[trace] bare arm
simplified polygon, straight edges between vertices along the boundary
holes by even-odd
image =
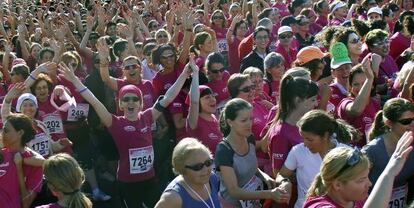
[[[196,129],[198,124],[199,110],[200,97],[199,86],[199,71],[198,67],[194,62],[194,57],[190,57],[190,65],[193,69],[192,79],[190,91],[190,105],[189,109],[188,118],[187,116],[188,123],[191,129]]]
[[[101,63],[99,68],[101,77],[104,83],[113,90],[118,90],[118,87],[116,79],[110,76],[109,72],[108,63],[109,53],[109,49],[105,39],[104,38],[100,38],[97,43],[97,48],[100,59],[102,63]]]
[[[194,14],[190,13],[192,12],[187,12],[186,16],[184,18],[184,23],[185,29],[183,43],[182,50],[178,59],[178,60],[181,64],[185,64],[187,61],[189,53],[190,46],[192,41],[191,42],[192,33],[192,29],[194,21]]]
[[[160,199],[155,206],[155,208],[181,208],[182,206],[182,200],[179,194],[174,191],[169,191],[163,193]]]

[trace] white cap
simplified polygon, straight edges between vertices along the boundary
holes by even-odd
[[[31,100],[35,105],[37,109],[38,107],[37,99],[33,94],[29,93],[25,93],[23,94],[18,98],[16,106],[16,110],[17,112],[21,112],[21,107],[22,103],[26,100]]]
[[[367,13],[367,15],[371,14],[372,13],[376,13],[382,15],[383,15],[382,10],[381,8],[377,7],[373,7],[369,9]]]
[[[286,32],[293,32],[291,27],[289,26],[281,26],[278,30],[277,34],[279,35]]]
[[[330,12],[332,13],[336,11],[337,9],[347,6],[346,3],[343,2],[338,0],[339,1],[333,1],[335,2],[331,3],[330,8]]]

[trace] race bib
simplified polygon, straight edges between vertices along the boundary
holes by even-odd
[[[59,114],[54,113],[52,114],[48,114],[43,117],[43,121],[45,124],[47,128],[51,134],[56,133],[63,133],[63,123],[61,118]]]
[[[254,175],[242,188],[243,189],[247,191],[253,191],[262,190],[263,188],[263,184],[261,180],[261,179]],[[261,207],[259,200],[239,200],[240,204],[241,204],[242,208],[256,208]]]
[[[34,139],[27,143],[28,148],[29,147],[36,152],[45,157],[49,155],[50,151],[50,141],[46,134],[44,133],[39,133],[41,134],[37,134]]]
[[[152,146],[148,146],[146,147],[129,149],[130,172],[130,174],[135,174],[144,173],[149,171],[153,168],[154,154],[153,148]]]
[[[408,188],[407,183],[406,185],[398,187],[393,189],[392,194],[391,200],[389,202],[389,208],[402,208],[406,207],[406,197],[408,192]]]
[[[219,39],[217,43],[218,49],[219,52],[228,51],[228,47],[227,40],[225,39]]]
[[[77,121],[81,118],[83,117],[87,117],[88,116],[89,108],[89,104],[83,103],[79,103],[75,106],[71,105],[68,111],[67,121]]]

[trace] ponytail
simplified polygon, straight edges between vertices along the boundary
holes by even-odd
[[[68,198],[68,208],[92,208],[92,203],[88,197],[86,197],[86,195],[80,191],[79,190],[75,190],[75,192],[71,194]]]
[[[327,193],[327,189],[323,182],[321,175],[321,173],[318,173],[315,177],[309,189],[308,190],[307,194],[307,198],[310,197],[321,196],[326,194]]]
[[[336,134],[336,138],[338,142],[346,144],[348,144],[352,141],[353,142],[357,141],[360,139],[359,132],[358,130],[351,125],[350,125],[343,120],[341,119],[335,119],[333,120],[334,124],[334,134]]]
[[[231,130],[231,129],[229,125],[226,120],[226,118],[225,111],[223,110],[220,115],[219,121],[220,123],[220,129],[223,134],[224,137],[227,137],[229,134]]]
[[[238,115],[238,112],[241,110],[248,109],[252,109],[252,105],[243,99],[239,98],[235,98],[230,100],[229,100],[224,107],[220,115],[220,129],[223,134],[224,137],[226,137],[230,134],[231,130],[231,126],[227,123],[227,119],[234,121]]]
[[[375,119],[375,120],[370,130],[369,135],[369,141],[370,141],[383,134],[388,130],[388,128],[385,124],[383,120],[383,110],[381,110],[376,114]]]

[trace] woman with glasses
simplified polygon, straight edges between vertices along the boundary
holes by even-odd
[[[121,88],[119,94],[119,106],[121,111],[123,111],[123,116],[117,116],[110,113],[105,107],[79,80],[74,74],[73,69],[61,64],[61,71],[67,79],[71,81],[85,100],[87,100],[97,113],[101,121],[111,134],[118,149],[120,156],[118,163],[117,179],[119,183],[121,197],[128,207],[140,207],[144,202],[146,206],[153,207],[158,197],[157,183],[153,166],[154,162],[154,154],[152,129],[152,125],[166,110],[166,108],[173,100],[177,96],[185,81],[192,71],[191,67],[187,65],[176,81],[167,91],[162,99],[160,99],[150,108],[143,110],[143,95],[140,89],[133,85],[127,85]]]
[[[349,58],[352,60],[352,66],[354,66],[360,63],[360,58],[363,51],[363,47],[362,49],[363,44],[361,38],[354,29],[348,28],[338,28],[336,32],[334,33],[332,42],[334,43],[336,42],[340,42],[346,45],[348,53]]]
[[[286,69],[284,65],[285,60],[283,56],[279,53],[271,52],[265,57],[264,62],[265,73],[264,76],[264,82],[263,89],[264,93],[265,93],[270,96],[272,104],[276,105],[278,104],[279,96],[279,91],[280,81]]]
[[[376,112],[380,109],[380,105],[379,101],[372,97],[373,90],[374,74],[371,61],[369,57],[366,57],[362,62],[362,64],[355,67],[351,70],[349,77],[350,95],[346,98],[342,100],[339,104],[337,108],[337,114],[339,118],[343,119],[353,126],[359,130],[362,137],[358,142],[353,142],[352,144],[360,148],[366,144],[368,140],[368,134],[371,127],[374,122]]]
[[[255,28],[255,30],[253,34],[253,38],[254,46],[250,53],[243,58],[241,62],[240,69],[240,73],[241,73],[247,68],[252,66],[258,68],[263,72],[264,70],[263,62],[265,57],[269,51],[268,50],[268,46],[270,39],[270,32],[266,27],[260,26]]]
[[[299,44],[298,49],[299,50],[304,47],[312,45],[314,42],[314,37],[310,32],[310,20],[304,15],[299,15],[295,17],[297,22],[298,27],[298,31],[295,35],[296,39],[297,40]]]
[[[403,134],[407,131],[412,131],[414,126],[414,106],[410,101],[400,98],[394,98],[387,101],[382,109],[377,114],[369,135],[371,141],[363,148],[363,152],[367,155],[371,162],[369,178],[374,185],[385,168],[388,162],[391,158],[392,153]],[[392,197],[389,203],[395,206],[399,203],[401,207],[407,203],[407,194],[410,188],[408,180],[414,176],[414,167],[408,164],[413,164],[414,160],[414,155],[410,154],[407,159],[407,165],[404,165],[400,173],[396,177],[393,186]]]
[[[221,206],[218,195],[218,177],[212,172],[214,160],[210,151],[205,145],[198,140],[193,138],[186,138],[182,140],[175,146],[172,157],[172,163],[174,171],[178,175],[167,187],[155,207],[158,208],[190,208],[194,207],[205,208],[220,208]]]
[[[297,54],[297,48],[292,44],[293,40],[293,31],[291,27],[287,26],[283,26],[278,29],[278,40],[276,44],[275,52],[276,52],[282,55],[284,59],[284,65],[285,69],[288,69],[292,67],[292,64],[296,58]]]
[[[167,43],[171,42],[171,36],[167,30],[163,29],[158,29],[155,34],[155,39],[157,44],[159,45],[163,44],[167,44]]]
[[[318,173],[323,159],[328,152],[338,147],[347,147],[346,143],[348,143],[357,132],[353,127],[341,120],[335,119],[330,115],[324,111],[318,110],[312,110],[307,113],[299,120],[297,124],[300,130],[300,133],[304,139],[304,142],[294,146],[290,152],[283,166],[279,172],[276,180],[282,183],[284,182],[289,183],[296,180],[298,184],[297,188],[298,198],[295,204],[295,208],[302,208],[306,198],[306,194],[314,178]],[[289,192],[291,187],[287,187]]]
[[[271,177],[264,173],[259,169],[255,152],[255,139],[251,137],[252,127],[252,107],[245,99],[236,98],[229,101],[222,112],[220,118],[221,130],[226,137],[217,145],[215,161],[216,166],[220,180],[220,197],[222,206],[231,208],[238,207],[261,207],[259,199],[272,199],[279,202],[286,202],[289,197],[286,193],[277,188],[275,182]],[[263,183],[266,183],[268,190],[263,190]]]
[[[389,202],[392,191],[392,185],[396,177],[403,167],[406,160],[412,150],[412,142],[413,138],[411,132],[406,132],[401,138],[392,154],[388,163],[368,196],[368,191],[372,184],[368,176],[370,169],[370,161],[368,157],[360,152],[357,148],[354,149],[346,147],[342,147],[331,150],[323,159],[319,174],[315,178],[308,192],[304,208],[319,207],[352,207],[356,208],[369,207],[383,208],[390,207]],[[401,207],[401,204],[396,204],[395,207]]]
[[[48,187],[52,193],[58,200],[57,202],[41,206],[37,206],[37,208],[60,208],[64,207],[73,208],[92,208],[92,203],[88,197],[80,190],[85,180],[85,175],[82,169],[76,160],[70,156],[66,154],[61,153],[53,156],[47,159],[44,164],[44,176]]]
[[[212,90],[217,103],[217,111],[219,112],[224,107],[225,103],[229,100],[230,96],[227,87],[227,85],[230,75],[224,66],[225,62],[223,55],[219,52],[216,52],[209,54],[206,60],[204,68],[206,69],[207,73],[208,83],[205,84]]]
[[[117,93],[123,86],[130,85],[134,85],[142,91],[144,100],[143,101],[143,110],[150,108],[153,104],[155,97],[153,93],[153,87],[150,81],[142,79],[142,72],[141,63],[136,56],[129,56],[124,59],[122,64],[123,68],[123,79],[111,77],[110,75],[108,65],[104,63],[100,63],[100,74],[105,84],[111,89]],[[100,39],[97,45],[98,53],[100,57],[100,60],[104,60],[109,54],[109,49],[104,39]]]
[[[230,74],[239,73],[240,71],[240,64],[241,58],[239,57],[238,50],[240,43],[245,37],[247,33],[247,25],[242,15],[238,14],[233,18],[228,31],[226,35],[227,43],[229,47],[228,53],[231,54],[228,56],[229,70]]]
[[[217,40],[216,44],[219,52],[226,52],[228,51],[228,47],[226,37],[227,32],[228,32],[226,16],[222,10],[214,10],[212,14],[211,13],[210,26],[211,28],[215,33]]]
[[[328,16],[330,12],[329,4],[328,1],[324,0],[319,0],[313,4],[313,9],[315,13],[316,11],[317,17],[315,23],[322,27],[322,28],[328,25]]]

